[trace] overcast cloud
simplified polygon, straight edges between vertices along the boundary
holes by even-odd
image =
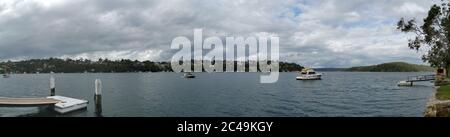
[[[413,63],[421,63],[420,54],[407,48],[407,40],[410,36],[401,33],[395,30],[395,23],[402,17],[422,19],[427,13],[430,6],[439,0],[264,0],[114,0],[1,0],[0,5],[0,60],[15,60],[35,58],[57,57],[66,58],[87,58],[92,59],[105,58],[116,59],[125,58],[132,59],[162,61],[170,59],[175,51],[170,49],[170,43],[176,36],[185,36],[192,37],[194,28],[202,28],[205,37],[210,36],[256,36],[262,34],[276,35],[280,37],[280,54],[283,61],[293,62],[312,67],[346,67],[381,63],[392,61],[405,61]]]

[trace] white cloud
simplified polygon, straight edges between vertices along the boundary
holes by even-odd
[[[399,9],[398,7],[398,12],[405,14],[410,14],[421,13],[426,12],[426,9],[425,8],[418,5],[415,3],[408,2],[404,3]]]
[[[59,57],[59,58],[63,58],[86,59],[90,59],[97,60],[100,58],[114,60],[127,59],[144,61],[147,60],[158,60],[160,55],[162,51],[160,50],[152,50],[148,49],[148,50],[137,51],[133,50],[109,51],[99,51],[87,53],[83,53],[74,55],[64,55]]]
[[[169,46],[172,39],[178,36],[185,36],[192,37],[194,28],[203,28],[205,37],[212,36],[248,36],[271,35],[280,37],[281,60],[294,62],[313,67],[345,67],[378,63],[401,60],[416,63],[421,63],[419,55],[407,48],[407,36],[395,30],[395,22],[402,17],[422,19],[432,4],[439,0],[426,1],[422,0],[383,0],[379,1],[363,0],[285,0],[281,1],[265,0],[219,0],[215,1],[195,0],[52,0],[45,1],[37,0],[1,0],[0,5],[0,60],[15,59],[39,58],[43,57],[110,58],[114,59],[125,58],[143,60],[168,60],[175,51],[170,50]]]

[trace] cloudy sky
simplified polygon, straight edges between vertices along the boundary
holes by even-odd
[[[178,36],[185,36],[192,37],[194,28],[202,28],[205,36],[256,36],[262,34],[268,34],[280,36],[280,60],[293,62],[312,67],[346,67],[381,63],[392,61],[405,61],[413,63],[421,63],[420,54],[407,48],[407,39],[413,37],[396,31],[395,24],[401,17],[422,19],[432,4],[439,2],[438,0],[289,0],[117,0],[0,0],[0,60],[17,60],[35,58],[60,57],[97,59],[100,57],[113,59],[126,58],[130,59],[162,61],[170,59],[175,51],[170,49],[171,41]]]

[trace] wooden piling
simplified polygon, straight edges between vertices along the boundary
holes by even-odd
[[[96,113],[97,115],[101,115],[102,111],[102,99],[101,95],[102,93],[102,83],[100,79],[96,79],[95,82],[95,90],[94,95],[95,107]]]
[[[50,96],[55,96],[55,80],[53,76],[51,76],[50,79]]]

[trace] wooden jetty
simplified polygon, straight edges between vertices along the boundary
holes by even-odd
[[[434,75],[422,75],[420,76],[412,76],[408,77],[407,83],[408,82],[413,82],[428,81],[432,81],[436,79],[436,76]]]
[[[82,109],[87,108],[88,102],[87,100],[84,100],[55,95],[55,80],[52,76],[50,79],[50,96],[48,97],[36,98],[10,98],[0,97],[0,107],[32,107],[49,106],[53,106],[54,111],[63,114]],[[96,80],[96,85],[95,94],[99,96],[101,96],[101,82],[100,80]],[[97,102],[101,102],[101,99],[100,101]]]
[[[436,75],[421,75],[419,76],[409,76],[407,80],[402,81],[398,82],[397,86],[413,86],[414,82],[432,81],[436,80]]]
[[[59,113],[63,114],[77,110],[82,109],[87,107],[88,101],[66,97],[60,96],[50,96],[46,98],[8,98],[0,97],[0,107],[34,107],[49,106],[53,106],[54,110]]]
[[[58,103],[62,101],[50,98],[10,98],[0,97],[0,106],[15,107],[32,107],[49,105],[53,105]]]

